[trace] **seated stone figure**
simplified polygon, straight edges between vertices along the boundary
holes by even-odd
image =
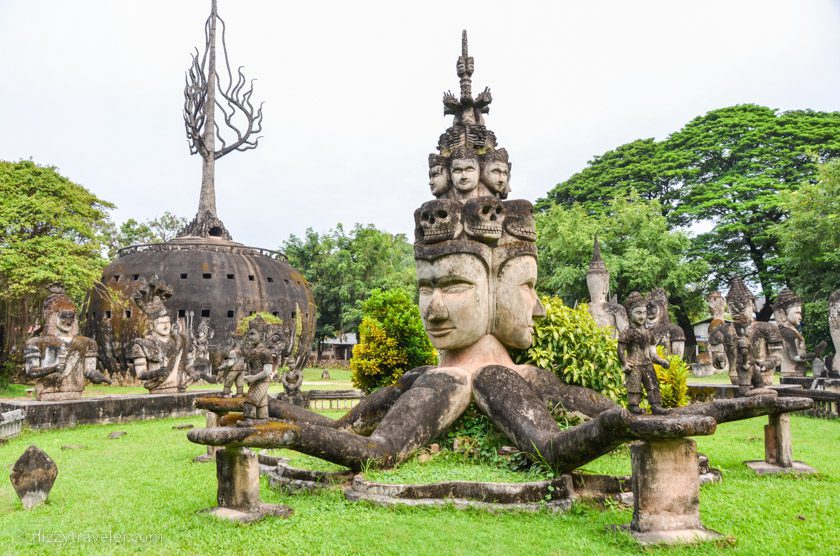
[[[173,329],[173,324],[164,303],[172,294],[171,288],[154,277],[150,280],[143,282],[133,298],[138,307],[146,316],[148,323],[148,331],[144,338],[135,339],[131,351],[136,376],[152,394],[183,393],[195,379],[187,369],[188,357],[188,343],[185,335]]]
[[[594,241],[593,254],[586,277],[587,284],[590,296],[590,302],[588,308],[589,312],[599,327],[609,330],[612,337],[617,339],[622,332],[627,329],[629,325],[626,310],[622,305],[607,301],[609,289],[610,274],[601,256],[600,245],[597,236]]]
[[[821,342],[814,352],[806,352],[804,337],[797,328],[802,321],[802,300],[788,288],[784,288],[779,293],[773,308],[774,314],[783,343],[783,348],[781,352],[781,376],[795,376],[804,377],[811,366],[812,361],[820,357],[827,346],[827,342]]]
[[[667,354],[677,355],[682,358],[685,353],[686,336],[682,328],[672,323],[669,314],[669,306],[667,294],[663,288],[656,288],[648,294],[647,315],[647,325],[653,334],[656,344],[663,347]]]
[[[81,398],[86,379],[96,383],[112,383],[109,379],[96,370],[97,354],[97,346],[95,341],[90,338],[78,335],[78,325],[75,305],[60,285],[55,284],[49,287],[50,294],[43,304],[43,330],[41,334],[28,340],[24,349],[25,371],[26,377],[35,380],[35,398],[40,401],[69,400]]]

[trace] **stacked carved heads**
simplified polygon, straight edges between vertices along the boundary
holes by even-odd
[[[143,281],[133,296],[135,303],[146,316],[148,321],[149,330],[154,336],[167,337],[173,329],[169,313],[165,306],[165,301],[171,297],[173,293],[171,287],[159,280],[157,276],[153,276],[151,279]]]
[[[444,114],[455,116],[452,125],[439,137],[438,152],[429,155],[429,183],[434,200],[425,202],[415,212],[415,257],[417,261],[421,311],[425,325],[434,345],[440,350],[461,349],[490,333],[506,346],[524,348],[530,345],[534,318],[545,313],[533,290],[536,279],[536,233],[532,204],[525,200],[506,200],[509,192],[510,159],[506,150],[497,147],[495,134],[485,126],[483,115],[488,113],[491,97],[488,88],[474,98],[471,87],[474,59],[468,55],[465,32],[457,68],[461,95],[444,94]]]

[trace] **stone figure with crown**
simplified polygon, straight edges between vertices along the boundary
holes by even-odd
[[[780,365],[782,346],[782,340],[777,326],[773,323],[755,321],[755,297],[746,286],[741,278],[735,276],[726,297],[733,319],[736,347],[735,360],[739,392],[741,396],[777,395],[776,391],[769,388],[773,381],[773,374],[776,367]]]
[[[653,414],[667,414],[669,410],[663,409],[660,387],[653,365],[655,363],[667,369],[670,364],[668,360],[659,356],[657,352],[657,341],[652,331],[646,324],[648,316],[649,301],[637,292],[632,292],[625,302],[625,307],[631,324],[618,338],[618,354],[620,363],[625,375],[625,383],[628,399],[628,409],[633,413],[639,414],[645,412],[640,407],[643,384]]]
[[[816,348],[814,352],[807,352],[805,345],[805,340],[798,328],[802,320],[802,299],[788,288],[783,288],[779,293],[773,306],[774,314],[783,343],[783,348],[781,352],[781,376],[793,376],[804,377],[811,366],[812,362],[820,357],[827,346],[827,342],[821,342]]]
[[[727,304],[725,297],[718,291],[713,291],[707,298],[707,304],[711,315],[711,319],[708,330],[708,347],[712,363],[715,369],[726,371],[733,386],[738,384],[736,364],[736,335],[733,324],[725,321],[725,315]]]
[[[233,339],[230,344],[226,359],[219,365],[218,370],[219,378],[223,384],[223,396],[228,397],[232,396],[232,390],[235,385],[236,389],[236,396],[244,397],[244,377],[248,367],[242,351],[242,341]]]
[[[81,398],[86,379],[96,383],[111,383],[110,379],[100,373],[96,368],[97,358],[97,343],[90,338],[78,335],[78,323],[75,303],[65,294],[63,286],[54,284],[49,287],[49,294],[43,305],[43,327],[40,334],[28,340],[24,349],[25,373],[27,378],[35,380],[35,398],[40,401],[72,400]]]
[[[131,354],[136,375],[151,394],[167,394],[184,392],[195,379],[187,368],[189,344],[185,335],[174,328],[171,317],[164,303],[172,294],[171,288],[155,277],[147,281],[145,279],[133,296],[134,302],[147,318],[147,333],[145,337],[135,339],[132,345]]]
[[[617,339],[622,332],[628,328],[629,324],[626,310],[621,304],[608,301],[610,273],[601,257],[600,241],[595,236],[592,257],[586,276],[586,281],[590,296],[590,302],[588,306],[589,312],[599,327],[609,330],[613,338]]]
[[[267,323],[262,317],[258,316],[249,321],[242,343],[242,354],[247,367],[244,379],[248,386],[243,408],[243,425],[251,425],[266,421],[269,417],[268,410],[268,390],[271,382],[277,378],[277,369],[281,362],[281,356],[286,340],[286,336],[280,326]]]
[[[685,353],[686,336],[681,327],[672,323],[669,314],[669,305],[667,293],[663,288],[656,288],[647,295],[647,318],[646,325],[653,334],[656,344],[663,347],[667,354],[677,355],[682,358]]]

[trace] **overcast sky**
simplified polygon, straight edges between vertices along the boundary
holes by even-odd
[[[394,233],[411,233],[413,210],[428,198],[427,157],[452,118],[442,116],[441,93],[459,89],[455,69],[462,27],[469,30],[470,54],[475,57],[474,91],[490,86],[494,99],[487,122],[513,160],[512,197],[534,200],[583,167],[595,155],[637,138],[667,136],[692,118],[716,108],[749,101],[779,109],[837,110],[840,97],[840,2],[828,0],[682,1],[560,1],[286,2],[247,0],[219,0],[232,64],[256,79],[254,98],[265,101],[264,137],[257,150],[233,153],[217,161],[216,184],[219,214],[236,241],[274,249],[290,234],[301,235],[308,226],[322,232],[337,224],[370,223]],[[31,158],[39,164],[57,166],[64,175],[117,205],[113,220],[153,218],[166,210],[191,218],[198,206],[201,158],[189,155],[182,119],[184,75],[192,48],[203,44],[203,26],[210,0],[0,0],[0,159]]]

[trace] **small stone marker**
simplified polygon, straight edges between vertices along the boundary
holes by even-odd
[[[331,377],[329,371],[326,369],[324,369],[321,374],[321,380],[331,380]]]
[[[438,443],[434,443],[429,446],[430,453],[434,454],[439,453],[441,449],[439,444]]]
[[[54,461],[43,451],[32,444],[23,454],[13,466],[10,478],[12,484],[25,509],[29,509],[45,502],[57,476],[58,468]]]
[[[194,425],[190,424],[181,424],[171,427],[175,430],[186,430],[194,428]]]
[[[429,462],[433,460],[431,455],[427,453],[423,453],[418,456],[417,461],[420,463],[424,464]]]
[[[61,446],[61,450],[74,450],[85,449],[86,447],[87,446],[73,444],[69,444],[67,445],[63,445]]]
[[[122,437],[128,434],[124,431],[114,431],[108,435],[108,439],[117,439]]]

